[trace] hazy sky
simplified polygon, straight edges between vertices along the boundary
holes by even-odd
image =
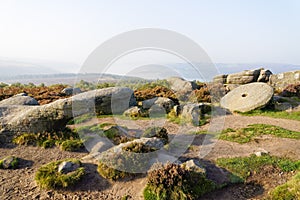
[[[109,0],[105,1],[95,0],[0,0],[0,57],[41,59],[76,63],[80,65],[95,48],[108,39],[117,34],[139,28],[160,28],[172,30],[187,36],[202,46],[214,62],[266,62],[300,64],[300,0],[208,0],[204,1],[198,0],[181,1],[177,0],[118,0]]]

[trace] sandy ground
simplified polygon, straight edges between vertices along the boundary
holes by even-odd
[[[0,148],[0,158],[10,155],[14,155],[22,158],[20,168],[15,170],[0,170],[0,199],[121,199],[124,195],[128,195],[135,200],[142,199],[142,191],[146,183],[146,178],[142,176],[132,179],[115,182],[111,182],[106,180],[97,174],[96,169],[97,167],[94,162],[83,161],[87,173],[83,180],[74,187],[67,190],[56,191],[39,189],[34,180],[35,173],[40,166],[49,162],[66,158],[84,158],[89,152],[65,152],[61,151],[57,148],[45,149],[38,147],[9,145]],[[214,166],[213,163],[217,158],[226,157],[247,156],[262,149],[267,150],[272,155],[287,157],[296,160],[300,160],[300,141],[291,139],[276,138],[272,136],[264,136],[257,138],[252,142],[243,145],[226,141],[218,140],[202,135],[198,135],[194,138],[193,145],[193,149],[186,152],[182,157],[189,158],[196,158],[200,159],[209,166],[208,175],[214,178],[219,174],[222,175],[222,171]],[[202,199],[262,199],[268,192],[272,188],[287,181],[293,174],[280,172],[280,170],[272,168],[266,168],[262,173],[251,176],[246,184],[230,186],[206,195]],[[137,120],[129,122],[125,120],[109,117],[92,121],[85,124],[100,123],[106,122],[115,123],[119,125],[125,125],[133,131],[137,130],[141,131],[150,126],[164,126],[172,136],[181,133],[187,133],[193,131],[208,129],[210,124],[198,128],[184,127],[175,124],[162,119],[158,120]],[[223,129],[228,128],[240,128],[245,127],[250,124],[255,124],[259,123],[276,125],[291,130],[300,131],[300,121],[277,119],[266,117],[248,117],[236,115],[230,115],[220,121]]]

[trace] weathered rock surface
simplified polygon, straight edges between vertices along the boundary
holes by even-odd
[[[272,74],[273,73],[269,70],[261,69],[260,74],[257,80],[257,82],[265,82],[265,83],[269,82],[270,77]]]
[[[206,173],[206,169],[202,166],[201,165],[199,161],[197,160],[192,159],[190,160],[189,160],[181,164],[183,167],[190,171],[195,171],[193,172],[201,173],[205,174]]]
[[[68,96],[78,94],[82,92],[80,89],[81,88],[75,88],[69,87],[71,88],[65,88],[60,92],[63,94],[67,95]]]
[[[124,111],[123,115],[127,117],[140,117],[142,116],[142,112],[140,108],[136,106],[132,107],[128,109],[125,111]]]
[[[30,106],[39,105],[38,101],[35,99],[29,96],[24,96],[25,93],[24,93],[17,95],[4,100],[0,101],[0,106],[18,105],[28,105]]]
[[[199,86],[194,82],[187,81],[182,78],[178,77],[171,77],[166,80],[169,82],[171,89],[175,92],[176,96],[179,100],[184,101],[188,100],[188,98],[192,91],[196,89],[199,89]]]
[[[65,174],[75,171],[80,167],[80,165],[76,163],[69,161],[65,161],[61,163],[58,167],[58,172]]]
[[[227,76],[229,75],[221,74],[223,75],[218,75],[213,78],[213,82],[216,83],[218,83],[225,84],[227,80]]]
[[[200,103],[198,104],[187,104],[183,106],[181,114],[181,118],[187,121],[194,122],[192,123],[198,124],[200,119],[202,118],[205,113],[208,113],[211,109],[211,108],[210,104],[206,103]]]
[[[255,109],[263,107],[269,103],[273,96],[274,92],[272,87],[265,83],[252,83],[244,85],[243,85],[231,91],[226,95],[222,98],[220,102],[221,106],[231,111],[247,112]]]
[[[91,91],[79,94],[69,98],[58,100],[52,103],[41,106],[30,106],[11,109],[12,108],[2,108],[3,112],[4,110],[6,115],[0,114],[1,119],[2,129],[0,132],[10,133],[23,132],[37,133],[42,132],[50,132],[63,129],[69,120],[76,116],[87,113],[105,114],[122,113],[131,106],[135,105],[135,100],[132,89],[127,88],[108,88]]]
[[[257,81],[260,74],[261,69],[256,69],[258,70],[246,70],[238,73],[230,74],[227,77],[227,79],[226,83],[229,84],[245,84],[255,82]]]
[[[295,84],[300,83],[300,70],[296,71],[294,71],[277,74],[274,74],[270,76],[270,81],[271,86],[273,86],[276,90],[281,91],[286,87],[291,84]]]
[[[171,99],[163,97],[155,97],[157,98],[153,98],[148,100],[143,101],[142,104],[143,109],[149,109],[154,106],[158,106],[164,109],[165,111],[165,113],[169,113],[172,109],[174,105],[174,103]]]

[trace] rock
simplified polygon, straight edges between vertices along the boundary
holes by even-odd
[[[14,96],[27,96],[29,95],[25,92],[17,94]]]
[[[29,132],[30,133],[52,132],[64,129],[68,121],[74,117],[87,113],[106,114],[112,114],[122,113],[131,106],[136,103],[132,90],[128,88],[108,88],[91,91],[79,94],[69,98],[58,100],[52,103],[41,106],[27,106],[27,108],[23,107],[0,118],[3,125],[3,127],[0,133],[4,133],[8,134]]]
[[[192,122],[196,124],[198,124],[200,119],[202,118],[204,114],[208,113],[211,109],[211,107],[209,103],[201,103],[197,104],[187,104],[183,106],[181,114],[181,118],[187,121]]]
[[[72,97],[73,105],[73,110],[76,116],[81,113],[93,112],[95,111],[97,115],[114,114],[121,114],[130,107],[135,106],[136,104],[136,100],[131,89],[122,87],[112,87],[108,88],[100,89],[82,93]]]
[[[175,105],[173,108],[173,109],[175,116],[177,116],[181,113],[181,109],[180,105]]]
[[[76,163],[69,161],[65,161],[61,163],[58,167],[58,172],[65,174],[75,171],[80,167],[80,165]]]
[[[140,117],[142,116],[142,112],[140,108],[136,106],[135,106],[133,107],[132,107],[128,109],[125,111],[124,111],[123,115],[127,117],[132,117],[137,118],[135,117]]]
[[[252,83],[244,85],[243,85],[231,91],[222,98],[220,102],[221,107],[223,107],[231,111],[247,112],[255,109],[263,107],[269,103],[273,96],[274,92],[272,87],[265,83]]]
[[[282,103],[277,102],[275,103],[274,104],[274,109],[278,111],[289,111],[289,112],[293,110],[293,107],[290,103],[286,102],[282,102]]]
[[[269,82],[270,78],[270,77],[272,74],[273,73],[269,70],[261,69],[260,74],[257,80],[257,82],[265,82],[265,83]]]
[[[0,163],[3,163],[0,166],[0,168],[7,169],[15,169],[17,167],[18,163],[18,158],[17,158],[13,156],[7,156],[9,157],[4,157],[6,158],[2,159]]]
[[[184,101],[188,100],[189,97],[192,91],[199,88],[195,82],[193,82],[187,81],[182,78],[178,77],[171,77],[167,79],[167,80],[170,85],[171,89],[175,92],[176,95],[179,100]]]
[[[280,92],[280,96],[287,97],[296,97],[300,98],[300,83],[296,84],[291,84],[285,87],[281,93]]]
[[[17,105],[25,105],[32,106],[39,105],[38,101],[35,99],[29,96],[24,96],[24,93],[22,93],[4,100],[0,101],[0,106],[4,106]]]
[[[286,87],[291,84],[296,84],[300,82],[300,70],[296,71],[294,71],[282,73],[275,75],[274,74],[270,76],[270,79],[269,83],[270,83],[272,87],[274,87],[276,91],[281,91]]]
[[[80,89],[81,88],[75,88],[69,87],[71,88],[65,88],[60,92],[68,96],[74,95],[78,94],[82,92]]]
[[[213,78],[213,83],[218,83],[225,84],[227,80],[227,76],[229,75],[227,75],[221,74],[223,75],[218,75]]]
[[[269,152],[263,149],[254,153],[257,157],[260,157],[264,155],[268,155],[269,153]]]
[[[164,109],[165,111],[165,113],[169,113],[172,109],[174,105],[174,103],[171,99],[163,97],[157,97],[147,100],[143,101],[142,104],[143,109],[149,109],[153,106],[159,106],[159,107]]]
[[[199,161],[197,160],[191,159],[193,160],[189,160],[185,162],[182,164],[181,165],[186,169],[190,171],[195,171],[193,172],[201,173],[205,174],[206,173],[206,169],[202,166],[201,165]]]
[[[260,74],[261,69],[256,69],[258,70],[246,70],[238,73],[230,74],[227,76],[227,80],[226,83],[229,84],[245,84],[255,82],[257,81]]]

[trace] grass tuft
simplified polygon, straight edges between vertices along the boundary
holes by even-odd
[[[81,166],[81,162],[79,160],[73,159],[68,159],[66,160],[62,160],[54,162],[49,163],[39,168],[35,176],[35,179],[38,185],[43,188],[48,189],[66,188],[77,183],[83,176],[85,172],[84,167],[79,167],[76,171],[65,174],[58,172],[58,167],[62,162],[66,161],[70,161],[74,163],[78,164]]]

